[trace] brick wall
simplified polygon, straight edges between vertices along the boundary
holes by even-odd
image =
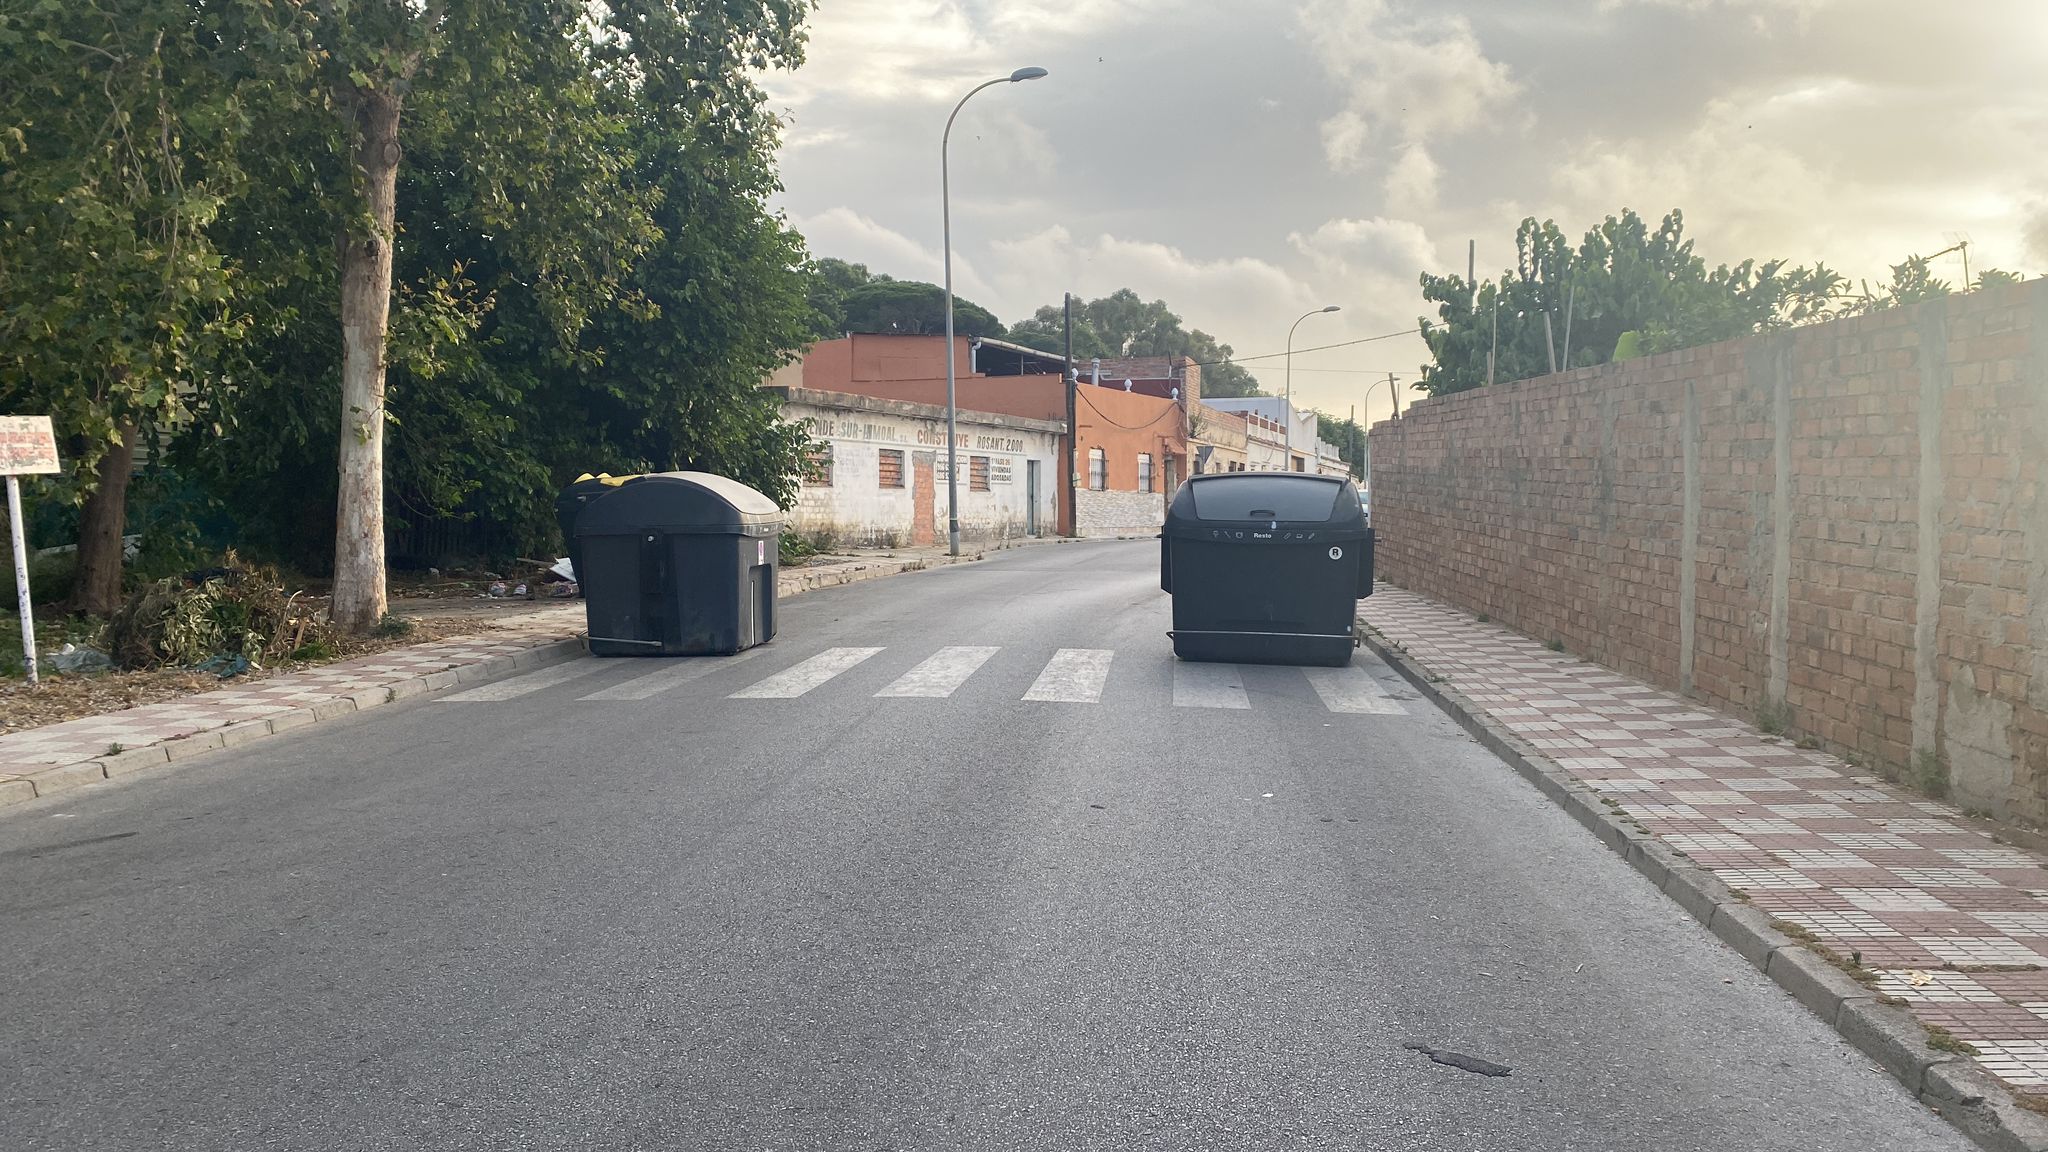
[[[2037,282],[1901,310],[1421,401],[1371,432],[1374,510],[1383,576],[1589,658],[1830,747],[1900,777],[1947,780],[1963,803],[1998,813],[2048,820],[2048,282]]]

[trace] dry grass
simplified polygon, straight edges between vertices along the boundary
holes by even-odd
[[[289,663],[245,673],[226,682],[211,674],[182,669],[119,671],[79,678],[48,677],[34,690],[21,681],[9,681],[0,687],[0,736],[61,722],[248,683],[316,664]],[[403,636],[349,639],[339,643],[335,661],[420,643],[494,630],[495,626],[486,619],[470,618],[412,618],[413,628]]]

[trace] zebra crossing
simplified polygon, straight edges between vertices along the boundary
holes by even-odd
[[[1119,682],[1111,674],[1122,667],[1126,690],[1166,680],[1159,665],[1170,664],[1170,702],[1177,709],[1253,711],[1257,699],[1301,685],[1300,699],[1317,701],[1329,713],[1365,716],[1400,716],[1409,711],[1366,666],[1371,657],[1360,655],[1358,663],[1336,668],[1265,667],[1257,671],[1238,665],[1182,662],[1158,652],[1118,665],[1116,650],[1062,647],[1044,661],[1018,702],[1050,705],[1096,705],[1116,696]],[[731,679],[705,693],[736,701],[790,701],[841,690],[849,674],[878,660],[858,691],[877,699],[950,700],[994,666],[1004,669],[999,675],[1023,677],[1015,662],[1028,654],[998,646],[943,646],[934,651],[903,654],[902,664],[888,659],[889,647],[829,647],[731,690]],[[773,665],[779,649],[755,648],[734,657],[670,660],[576,697],[585,704],[645,701],[720,674]],[[608,670],[635,669],[638,662],[586,658],[462,690],[441,698],[444,703],[489,703],[515,701]],[[875,682],[892,671],[895,676],[876,689]],[[1256,691],[1247,681],[1261,676]]]

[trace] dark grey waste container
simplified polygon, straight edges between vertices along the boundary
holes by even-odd
[[[707,473],[673,472],[637,476],[584,505],[575,521],[581,556],[578,573],[586,604],[590,650],[597,655],[727,655],[773,639],[782,513],[771,498],[735,480]]]
[[[1353,656],[1356,602],[1371,592],[1373,540],[1354,485],[1348,478],[1281,473],[1232,473],[1195,476],[1182,485],[1169,508],[1161,540],[1161,588],[1172,595],[1173,642],[1177,657],[1193,661],[1343,665]]]
[[[558,522],[572,566],[579,580],[581,576],[581,547],[576,535],[576,521],[582,509],[590,502],[618,487],[631,477],[617,478],[606,475],[593,476],[586,473],[559,493],[555,505]]]

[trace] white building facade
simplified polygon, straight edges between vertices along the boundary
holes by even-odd
[[[947,537],[947,433],[944,407],[842,393],[781,386],[783,418],[806,423],[816,444],[786,530],[843,547],[926,547],[944,543]],[[1015,540],[1057,534],[1057,477],[1062,423],[989,413],[961,411],[957,415],[957,450],[961,471],[958,493],[963,543],[993,547]]]
[[[1258,396],[1204,399],[1203,403],[1216,410],[1246,414],[1251,429],[1248,433],[1247,466],[1252,471],[1292,470],[1310,474],[1343,475],[1348,468],[1339,458],[1339,448],[1320,439],[1318,418],[1314,410],[1292,409],[1285,397]]]

